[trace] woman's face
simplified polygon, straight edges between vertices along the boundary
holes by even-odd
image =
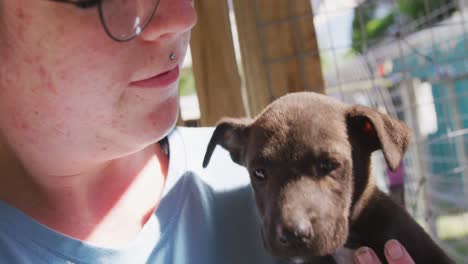
[[[144,87],[135,82],[163,73],[181,64],[188,46],[190,31],[197,20],[192,0],[161,0],[154,17],[141,34],[130,42],[119,43],[112,40],[106,35],[100,23],[97,8],[80,9],[72,5],[42,0],[0,0],[0,139],[8,141],[18,155],[30,163],[38,162],[38,155],[50,155],[50,159],[79,166],[79,162],[108,160],[136,151],[164,137],[175,124],[178,114],[178,81],[162,84],[152,84]],[[174,61],[169,58],[172,52],[178,57]]]

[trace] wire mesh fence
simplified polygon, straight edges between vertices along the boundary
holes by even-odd
[[[468,41],[468,5],[463,1],[445,1],[423,0],[417,18],[410,19],[401,12],[404,5],[417,0],[346,1],[342,4],[327,0],[314,2],[314,20],[317,28],[328,32],[325,41],[319,41],[320,51],[327,93],[344,101],[366,105],[380,109],[405,122],[413,131],[412,142],[404,161],[396,173],[389,172],[380,156],[375,157],[376,173],[385,184],[381,186],[403,202],[413,215],[458,263],[468,263]],[[337,23],[328,17],[348,16],[352,13],[352,41],[339,43],[340,36],[331,32],[332,27],[325,23]],[[385,22],[391,16],[392,24],[378,34],[370,30]],[[405,181],[398,181],[399,176]]]
[[[268,60],[267,50],[262,50],[263,63],[266,69],[271,100],[275,99],[270,65],[279,61],[287,61],[299,58],[301,62],[311,58],[320,59],[327,94],[349,103],[365,105],[379,109],[404,122],[412,129],[412,140],[404,160],[396,172],[389,171],[381,154],[377,153],[373,158],[373,169],[378,185],[399,202],[405,205],[408,210],[458,263],[468,263],[468,0],[311,0],[313,13],[267,23],[257,22],[257,30],[286,23],[291,26],[308,18],[314,23],[319,50],[305,51],[298,46],[297,31],[292,32],[297,36],[291,41],[294,51],[293,55]],[[289,0],[289,13],[294,11],[298,0]],[[314,89],[304,79],[304,90]],[[307,71],[302,62],[301,71],[312,75],[317,73]],[[236,35],[236,23],[232,21],[233,31]],[[260,35],[260,43],[265,42],[264,36]]]

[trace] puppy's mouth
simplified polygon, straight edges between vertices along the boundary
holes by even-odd
[[[289,260],[289,261],[294,264],[302,264],[307,262],[308,260],[307,258],[301,257],[294,257]]]
[[[342,221],[340,220],[332,221],[320,220],[326,223],[325,226],[316,227],[317,230],[333,230],[336,232],[329,234],[330,233],[319,232],[307,239],[300,240],[289,243],[282,242],[278,239],[278,235],[274,232],[269,232],[268,227],[262,227],[261,233],[264,246],[270,254],[280,259],[289,261],[293,263],[301,263],[305,260],[313,259],[314,258],[333,254],[339,248],[343,246],[346,241],[347,235],[347,227],[342,230],[343,224],[336,224]]]

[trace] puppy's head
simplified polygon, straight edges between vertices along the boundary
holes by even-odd
[[[325,96],[312,93],[296,93],[284,96],[272,103],[255,120],[241,119],[224,119],[217,126],[209,144],[203,165],[206,167],[216,146],[220,145],[229,151],[233,161],[246,167],[249,172],[258,210],[262,220],[262,234],[266,248],[272,254],[283,259],[302,258],[330,254],[345,243],[348,233],[348,223],[353,203],[357,201],[363,190],[356,194],[356,182],[362,181],[365,185],[367,180],[356,180],[355,177],[368,177],[355,174],[357,167],[369,166],[365,161],[375,149],[382,149],[390,168],[396,168],[400,162],[408,141],[408,131],[401,123],[364,106],[349,106]]]

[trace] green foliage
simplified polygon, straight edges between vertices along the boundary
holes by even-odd
[[[360,25],[359,18],[354,17],[353,26],[353,34],[352,36],[353,50],[357,52],[362,52],[363,44],[362,46],[362,41],[366,41],[367,43],[371,43],[375,40],[381,37],[386,33],[388,29],[394,22],[394,14],[390,13],[383,17],[384,18],[362,20],[366,21],[364,26],[365,34],[365,40]],[[359,28],[355,28],[356,25]]]
[[[394,17],[393,13],[391,13],[380,19],[374,19],[369,21],[366,25],[366,30],[368,33],[368,38],[373,39],[382,36],[386,31],[394,22]]]
[[[394,24],[398,17],[405,17],[412,21],[428,15],[426,13],[431,13],[440,8],[454,3],[454,0],[397,0],[397,8],[393,10],[383,17],[375,18],[375,11],[379,1],[372,1],[368,0],[357,6],[354,12],[354,18],[352,24],[352,53],[361,53],[363,48],[363,41],[369,47],[377,42],[379,38],[383,37]],[[444,15],[450,14],[456,10],[456,8],[452,8],[449,10],[445,10],[445,13],[435,17],[428,23],[433,23],[439,21],[444,18]],[[361,20],[363,25],[364,24],[365,36],[363,35],[361,25]],[[427,6],[424,4],[427,1]]]
[[[424,1],[422,0],[414,0],[410,1],[406,0],[398,0],[398,7],[401,13],[402,13],[414,19],[418,19],[419,17],[423,16],[425,12]]]
[[[398,0],[398,7],[400,12],[411,18],[415,20],[420,18],[426,15],[426,8],[430,12],[450,3],[454,0]],[[427,8],[425,5],[425,1],[427,1]]]
[[[185,96],[192,95],[196,94],[195,86],[195,82],[193,73],[191,69],[185,69],[181,71],[181,74],[179,82],[179,95],[181,96]]]

